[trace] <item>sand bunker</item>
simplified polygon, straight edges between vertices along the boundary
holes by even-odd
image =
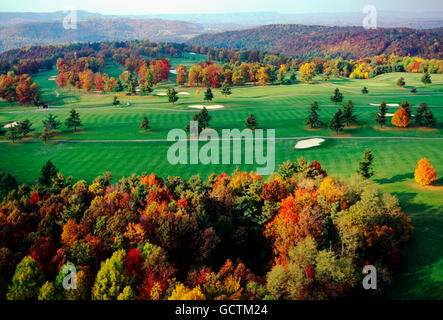
[[[186,92],[179,92],[178,95],[190,95],[190,93]]]
[[[398,107],[401,105],[397,104],[386,104],[386,106],[391,107]],[[369,105],[374,106],[380,106],[380,104],[376,104],[372,103]]]
[[[167,94],[165,93],[158,93],[155,95],[160,96],[167,96]]]
[[[187,107],[197,109],[203,109],[205,107],[207,110],[220,109],[224,108],[224,106],[220,105],[191,105]]]
[[[313,138],[315,139],[310,139],[298,141],[295,146],[295,149],[306,149],[314,147],[319,146],[325,141],[325,139],[317,138]]]
[[[57,77],[58,76],[51,76],[51,78],[50,76],[48,80],[53,81],[55,81]]]
[[[176,70],[175,69],[171,69],[170,71],[169,69],[169,73],[176,74]]]
[[[13,123],[9,123],[5,125],[4,124],[4,128],[6,128],[6,129],[14,127],[18,125],[18,122],[11,122]]]

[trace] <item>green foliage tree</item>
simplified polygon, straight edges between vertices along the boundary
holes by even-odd
[[[126,84],[126,90],[128,95],[136,94],[136,89],[138,85],[138,82],[135,76],[131,73],[132,74],[129,74]]]
[[[47,281],[39,290],[38,295],[38,300],[57,300],[57,297],[54,284],[51,282]]]
[[[152,92],[153,90],[151,86],[149,86],[147,81],[146,81],[142,84],[141,88],[141,92],[144,94],[148,94]]]
[[[178,98],[176,90],[173,88],[168,88],[167,90],[167,94],[169,102],[173,103],[174,105],[176,101],[177,102],[179,98]]]
[[[14,176],[11,175],[11,174],[0,171],[0,201],[12,190],[16,189],[18,186],[18,184]]]
[[[50,127],[44,126],[41,131],[39,139],[45,143],[46,144],[48,140],[52,137],[53,133],[52,129]]]
[[[12,143],[16,143],[14,142],[20,137],[18,131],[17,126],[11,126],[7,128],[7,139],[12,141]]]
[[[332,96],[331,97],[331,101],[333,101],[335,103],[339,103],[343,101],[343,95],[339,90],[337,87],[334,91],[334,95]]]
[[[374,172],[372,168],[373,164],[374,157],[371,151],[372,150],[366,149],[364,152],[363,158],[359,163],[359,167],[357,170],[357,174],[358,174],[364,178],[368,179],[374,175]]]
[[[221,91],[222,95],[224,95],[226,97],[232,94],[231,88],[226,84],[227,83],[223,84]]]
[[[396,86],[403,87],[407,84],[406,83],[403,77],[400,77],[397,81],[396,83],[398,85]]]
[[[197,114],[197,119],[193,119],[199,122],[199,128],[200,126],[203,130],[204,129],[209,127],[209,121],[210,121],[212,117],[209,114],[208,110],[204,107],[203,107],[201,111]]]
[[[426,84],[424,85],[430,84],[432,83],[430,74],[429,73],[425,73],[422,77],[421,79],[422,83]]]
[[[130,286],[126,286],[121,293],[117,296],[117,300],[135,300],[136,297],[135,294]]]
[[[145,116],[144,116],[141,122],[139,127],[142,129],[146,131],[147,130],[150,128],[149,123],[149,121],[147,117]]]
[[[58,119],[57,121],[57,116],[51,115],[53,114],[48,114],[47,119],[45,120],[43,120],[43,126],[46,127],[51,130],[56,130],[61,124],[61,123]]]
[[[414,94],[417,93],[417,89],[418,88],[414,87],[409,91]]]
[[[124,271],[124,265],[126,253],[125,251],[121,249],[113,253],[112,257],[106,260],[102,265],[97,275],[92,291],[92,300],[115,300],[123,291],[127,280],[126,275]]]
[[[290,78],[291,83],[295,83],[297,81],[297,77],[296,72],[294,69],[291,73]]]
[[[416,124],[421,126],[430,127],[435,127],[436,123],[436,120],[434,116],[432,111],[429,108],[426,103],[422,102],[417,109],[415,119]]]
[[[257,121],[254,115],[252,114],[250,114],[247,118],[245,123],[245,127],[254,131],[257,127],[258,126]]]
[[[4,129],[3,125],[0,125],[0,136],[2,136],[6,135],[7,131]]]
[[[329,128],[335,131],[338,136],[338,134],[341,130],[342,131],[344,126],[343,121],[343,114],[341,109],[338,109],[336,113],[334,115],[329,124]]]
[[[113,99],[113,105],[116,106],[114,105],[119,105],[120,103],[120,101],[119,101],[117,96],[114,96]]]
[[[6,296],[8,300],[25,300],[36,299],[40,288],[43,284],[44,280],[43,274],[39,266],[35,260],[30,256],[25,256],[21,262],[17,265],[15,273],[12,279],[12,283],[9,287],[8,292]]]
[[[380,104],[379,109],[379,113],[377,113],[375,117],[375,121],[382,127],[386,124],[387,119],[386,118],[387,110],[386,102],[384,101]]]
[[[305,125],[309,125],[312,128],[317,128],[321,126],[322,124],[320,120],[318,119],[320,118],[319,113],[320,109],[317,101],[314,101],[311,105],[309,110],[309,114],[305,122]]]
[[[49,160],[48,160],[41,170],[41,175],[38,180],[39,183],[43,185],[48,187],[52,185],[52,179],[57,177],[58,170],[53,163]]]
[[[20,135],[25,136],[29,133],[35,130],[32,128],[32,124],[29,119],[26,119],[18,123],[17,128],[19,136]]]
[[[115,89],[114,88],[115,92],[122,92],[124,89],[123,85],[120,79],[117,79],[117,83]]]
[[[65,124],[68,128],[70,128],[74,127],[74,132],[76,132],[77,127],[83,126],[80,119],[80,115],[75,109],[71,109],[69,117],[66,119]]]
[[[353,113],[354,105],[352,101],[350,99],[347,104],[343,106],[343,119],[348,127],[350,123],[355,123],[356,121],[356,117]]]
[[[213,100],[214,96],[211,89],[209,88],[208,87],[204,94],[204,100],[208,102],[211,102]]]
[[[361,89],[362,94],[368,94],[369,93],[369,89],[368,91],[367,87],[363,87],[362,91]]]
[[[404,108],[407,113],[409,118],[411,118],[412,112],[412,107],[407,101],[403,101],[401,104],[401,108]]]

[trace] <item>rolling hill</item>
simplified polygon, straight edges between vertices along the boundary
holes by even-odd
[[[76,42],[89,42],[113,40],[119,41],[140,39],[138,40],[145,40],[171,42],[182,42],[205,31],[204,27],[196,23],[158,19],[140,20],[142,19],[126,19],[109,18],[105,19],[87,19],[79,20],[77,24],[77,29],[64,29],[61,21],[36,22],[32,23],[14,25],[0,28],[0,53],[9,49],[25,46],[36,45],[61,44]]]
[[[441,40],[443,36],[443,28],[419,30],[404,28],[380,28],[372,30],[366,30],[361,27],[340,27],[312,26],[288,24],[275,24],[250,29],[200,35],[190,39],[188,43],[202,46],[222,48],[241,49],[250,49],[274,51],[300,57],[319,56],[340,56],[347,59],[354,59],[383,54],[397,54],[401,56],[420,56],[424,58],[443,58],[443,44]]]

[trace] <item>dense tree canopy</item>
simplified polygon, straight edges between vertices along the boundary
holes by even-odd
[[[90,184],[80,180],[73,184],[48,161],[43,170],[40,182],[31,187],[10,185],[8,194],[0,205],[0,267],[2,271],[2,294],[11,299],[274,299],[340,299],[354,293],[365,294],[361,287],[362,267],[368,263],[378,266],[385,274],[380,280],[389,278],[399,255],[400,244],[409,238],[411,229],[408,218],[402,213],[394,196],[383,194],[371,184],[356,177],[348,181],[329,177],[317,162],[310,163],[303,158],[295,163],[288,161],[281,165],[277,172],[265,179],[255,172],[212,175],[204,182],[198,175],[186,180],[174,176],[164,180],[154,174],[124,177],[115,183],[108,172],[97,178]],[[76,290],[64,290],[63,266],[75,267],[77,271]]]

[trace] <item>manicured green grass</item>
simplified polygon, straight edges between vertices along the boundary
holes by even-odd
[[[318,160],[329,174],[349,177],[354,174],[364,150],[368,148],[374,152],[376,175],[372,180],[383,190],[397,195],[404,210],[411,218],[415,229],[412,240],[404,248],[403,267],[387,297],[394,298],[443,298],[443,187],[443,178],[439,180],[436,186],[420,187],[414,182],[413,174],[417,161],[426,156],[435,167],[441,178],[443,174],[443,140],[397,140],[388,137],[417,137],[432,138],[443,137],[443,75],[432,75],[433,85],[425,86],[420,82],[421,74],[394,73],[382,75],[374,79],[364,80],[353,80],[340,78],[324,81],[318,76],[313,83],[276,86],[249,86],[232,88],[232,96],[225,98],[216,89],[214,103],[225,105],[224,109],[211,111],[211,127],[219,132],[223,129],[236,128],[243,129],[246,117],[252,112],[256,117],[260,128],[275,129],[277,137],[336,136],[326,127],[315,130],[307,130],[304,125],[308,107],[315,99],[320,105],[322,122],[327,123],[339,106],[331,104],[330,97],[337,86],[348,100],[354,101],[358,124],[344,130],[343,135],[347,137],[385,137],[385,139],[329,139],[319,147],[302,151],[293,149],[297,140],[276,140],[276,165],[289,159],[294,161],[302,156],[310,160]],[[124,104],[129,101],[132,105],[123,109],[111,106],[113,94],[84,93],[78,90],[58,87],[49,77],[56,74],[56,70],[38,73],[34,78],[42,87],[44,100],[50,102],[51,111],[37,111],[33,108],[0,102],[0,123],[30,119],[36,129],[35,133],[25,140],[38,139],[38,132],[42,126],[42,120],[51,112],[64,121],[71,107],[79,110],[84,127],[75,133],[63,126],[54,139],[99,140],[165,139],[169,130],[183,127],[198,110],[189,110],[189,104],[203,104],[203,93],[197,96],[195,88],[177,88],[191,94],[181,96],[176,106],[167,102],[167,97],[154,95],[176,85],[172,81],[159,85],[150,96],[127,96],[119,93],[119,100]],[[164,177],[175,175],[187,177],[197,174],[205,177],[212,173],[233,172],[237,165],[170,165],[167,160],[167,152],[171,142],[146,142],[97,142],[63,143],[50,142],[47,146],[40,143],[0,143],[0,168],[15,175],[22,182],[32,182],[36,180],[43,164],[50,159],[65,175],[72,175],[74,180],[83,179],[90,181],[105,171],[111,171],[115,178],[143,172],[154,172]],[[378,108],[370,103],[400,103],[406,100],[416,106],[422,102],[427,102],[440,125],[435,129],[425,129],[412,126],[406,129],[398,129],[389,124],[387,129],[380,130],[373,119]],[[143,116],[148,116],[152,128],[147,132],[141,131],[138,126]],[[172,66],[196,63],[191,56],[180,59],[171,59]],[[117,77],[123,69],[109,62],[105,71]],[[408,88],[398,88],[395,83],[400,76],[404,77]],[[257,170],[256,165],[240,165],[241,170]],[[368,96],[360,93],[364,85],[370,90]],[[410,94],[411,86],[418,86],[417,94]],[[393,113],[398,108],[390,107],[388,112]],[[55,90],[59,93],[58,99]]]

